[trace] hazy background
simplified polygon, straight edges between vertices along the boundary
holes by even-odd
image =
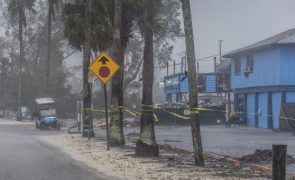
[[[281,32],[295,27],[295,0],[191,0],[192,13],[194,33],[196,55],[197,59],[219,54],[219,47],[218,40],[223,40],[222,47],[223,53],[231,51],[256,42],[264,39]],[[184,55],[185,47],[184,38],[173,42],[174,48],[173,58],[178,62],[180,62],[180,57]],[[200,62],[200,72],[213,72],[213,57]],[[76,54],[67,59],[68,66],[81,64],[82,58],[81,54]],[[166,69],[162,70],[156,69],[156,73],[161,75],[155,78],[156,82],[159,82],[166,73]],[[173,73],[173,67],[170,67],[170,73]],[[177,72],[180,68],[180,65],[177,70]]]

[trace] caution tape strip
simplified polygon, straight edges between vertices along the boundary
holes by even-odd
[[[192,108],[190,112],[192,114],[199,114],[200,111],[208,111],[221,112],[225,112],[223,113],[227,112],[223,110],[219,110],[204,108]],[[124,106],[119,106],[121,107],[117,108],[135,117],[142,114],[141,113],[141,112],[134,111]],[[173,116],[177,117],[183,120],[188,120],[191,118],[186,116],[185,116],[160,108],[155,108],[161,110],[168,113]],[[154,106],[150,105],[142,104],[142,111],[149,112],[154,112]],[[86,111],[90,111],[98,113],[105,113],[105,110],[103,109],[97,109],[89,108],[85,108]],[[259,113],[241,113],[239,114],[246,115],[259,115],[269,117],[273,117],[273,115],[262,115]],[[289,120],[295,121],[295,118],[290,118],[282,116],[281,115],[280,119]],[[159,121],[159,119],[155,113],[153,113],[153,116],[155,121]],[[110,110],[109,110],[110,112],[112,111]]]

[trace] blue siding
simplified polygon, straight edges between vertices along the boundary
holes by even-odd
[[[206,92],[209,92],[207,93],[212,92],[212,93],[216,92],[216,82],[217,78],[216,80],[216,75],[212,74],[213,75],[206,75],[206,84],[205,82],[206,86]]]
[[[255,94],[248,94],[247,97],[247,122],[248,126],[253,127],[255,127],[255,114],[254,116],[255,110]]]
[[[272,105],[273,121],[273,127],[274,129],[278,129],[279,127],[280,111],[282,97],[282,93],[280,92],[275,92],[277,93],[272,93]]]
[[[180,75],[180,92],[183,93],[188,93],[189,89],[188,83],[188,79],[189,78],[185,77],[185,75]]]
[[[287,104],[289,102],[295,102],[295,92],[287,92],[286,95],[286,100]]]
[[[295,85],[295,71],[293,70],[295,66],[295,45],[282,45],[281,48],[281,54],[280,71],[281,71],[280,76],[280,84],[283,85]]]
[[[280,48],[276,47],[278,48],[269,49],[255,52],[253,56],[254,60],[253,71],[252,73],[249,73],[248,77],[245,76],[243,72],[246,67],[246,56],[245,54],[241,55],[241,74],[235,74],[235,63],[233,60],[232,63],[233,65],[231,69],[232,73],[232,77],[231,79],[232,85],[232,89],[251,87],[265,86],[278,85],[280,84]]]
[[[268,122],[267,109],[268,105],[268,94],[266,93],[259,93],[258,102],[258,106],[261,110],[261,114],[258,115],[258,127],[261,128],[267,128]]]
[[[165,87],[164,91],[166,95],[167,94],[175,94],[179,92],[179,87],[177,86],[171,86],[169,87]]]

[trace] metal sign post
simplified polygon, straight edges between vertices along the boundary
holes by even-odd
[[[109,127],[108,118],[108,114],[107,99],[107,87],[105,83],[104,86],[104,92],[105,106],[105,110],[106,124],[106,129],[107,143],[107,150],[109,150]]]
[[[107,146],[107,150],[109,150],[109,139],[110,139],[109,135],[109,131],[108,112],[107,91],[106,83],[110,80],[113,75],[119,70],[119,66],[107,53],[103,52],[98,57],[89,67],[89,71],[93,74],[98,78],[100,79],[100,80],[104,85],[104,91],[105,107],[106,127],[106,132]]]

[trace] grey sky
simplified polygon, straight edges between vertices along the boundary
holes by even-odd
[[[207,57],[208,56],[218,54],[219,50],[218,40],[220,39],[224,40],[223,45],[223,52],[227,52],[253,43],[264,39],[270,36],[295,27],[295,0],[191,0],[192,16],[193,20],[196,54],[197,58]],[[212,57],[209,62],[202,62],[200,65],[201,72],[213,71]],[[185,50],[184,39],[179,41],[175,45],[175,54],[176,54]],[[176,60],[179,57],[175,56]]]
[[[228,52],[256,42],[281,32],[295,27],[295,0],[191,0],[192,15],[193,21],[195,42],[196,54],[197,58],[201,58],[213,55],[218,54],[219,50],[218,40],[221,39],[224,41],[222,46],[223,52]],[[180,57],[179,53],[183,52],[185,49],[184,39],[180,39],[173,43],[175,47],[173,57],[176,61],[180,62]],[[213,57],[205,61],[200,62],[200,72],[213,72]],[[79,63],[81,56],[77,57],[70,60]],[[164,76],[167,70],[162,70],[162,75]],[[170,67],[170,73],[172,73],[172,67]]]

